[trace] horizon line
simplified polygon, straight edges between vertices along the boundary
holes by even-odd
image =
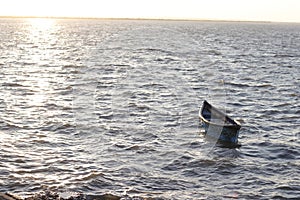
[[[272,21],[264,20],[266,21],[260,20],[237,20],[217,19],[213,19],[183,18],[158,18],[160,17],[155,18],[131,17],[81,17],[69,16],[71,17],[63,16],[0,16],[0,18],[33,18],[52,19],[71,19],[90,20],[142,20],[148,20],[167,21],[193,21],[212,22],[238,22],[243,23],[241,22],[248,23],[300,23],[300,22],[276,21]]]

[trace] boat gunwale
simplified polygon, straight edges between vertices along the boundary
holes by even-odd
[[[236,128],[238,131],[241,127],[241,124],[237,121],[233,119],[226,114],[221,111],[215,107],[213,106],[205,100],[204,100],[203,104],[200,110],[199,111],[199,116],[204,123],[206,123],[210,125],[212,125],[230,128]],[[225,117],[226,121],[232,122],[230,123],[232,124],[226,124],[225,122],[221,124],[216,123],[212,122],[211,121],[206,119],[203,115],[203,111],[205,107],[206,107],[208,106],[210,107],[210,111],[213,110],[217,112],[219,114]]]

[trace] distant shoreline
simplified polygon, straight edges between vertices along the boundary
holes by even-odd
[[[14,18],[19,19],[17,18],[24,19],[32,18],[51,19],[56,19],[83,20],[126,20],[139,21],[137,20],[144,21],[189,21],[208,22],[227,22],[246,23],[300,23],[300,22],[286,22],[266,21],[257,21],[237,20],[231,20],[211,19],[183,19],[177,18],[179,19],[173,18],[175,19],[171,18],[111,18],[85,17],[62,17],[42,16],[43,17],[36,16],[0,16],[0,20],[2,18]]]

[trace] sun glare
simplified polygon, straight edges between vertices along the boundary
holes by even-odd
[[[33,29],[40,30],[47,30],[52,28],[55,23],[55,20],[54,19],[46,18],[32,18],[28,19],[28,21],[31,25]]]

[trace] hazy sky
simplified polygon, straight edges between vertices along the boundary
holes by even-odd
[[[42,16],[65,17],[99,17],[132,18],[166,18],[201,19],[234,20],[272,21],[295,22],[300,22],[300,0],[0,0],[0,16]]]

